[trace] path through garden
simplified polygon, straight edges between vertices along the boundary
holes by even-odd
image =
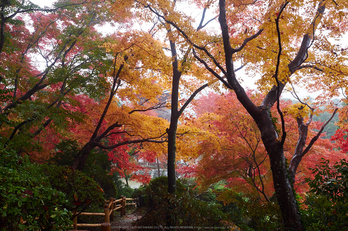
[[[133,212],[122,217],[118,217],[115,221],[111,222],[111,230],[114,231],[121,231],[136,230],[136,227],[133,226],[133,223],[138,220],[142,217],[141,213],[136,210]]]

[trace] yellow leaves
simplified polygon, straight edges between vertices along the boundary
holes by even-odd
[[[118,33],[115,41],[109,42],[104,44],[103,46],[106,50],[115,54],[119,53],[122,54],[127,55],[130,60],[129,63],[136,65],[138,61],[142,61],[143,65],[155,64],[157,65],[161,63],[164,59],[166,60],[167,58],[163,51],[164,44],[156,40],[148,33],[135,30],[123,33]],[[156,69],[163,66],[158,66],[152,69]]]
[[[216,150],[219,150],[221,147],[218,142],[222,142],[222,139],[210,132],[192,125],[188,126],[189,125],[179,125],[177,133],[177,153],[178,159],[182,159],[186,161],[194,160],[199,157],[202,153],[203,146],[206,153],[212,153]],[[209,145],[205,145],[202,143],[206,141],[209,140],[210,144]]]
[[[121,65],[125,65],[119,77],[122,82],[122,85],[118,92],[119,97],[123,99],[127,98],[129,100],[134,103],[138,102],[140,97],[155,102],[157,96],[170,87],[170,77],[172,70],[168,64],[171,62],[170,57],[166,56],[163,49],[164,45],[160,42],[154,39],[149,33],[134,30],[132,31],[118,34],[117,41],[108,42],[103,45],[107,51],[108,51],[114,55],[116,59],[114,59],[116,71]],[[110,70],[110,76],[114,76],[114,70]],[[127,55],[127,61],[124,60]]]
[[[304,118],[308,116],[310,112],[310,110],[308,106],[301,103],[296,103],[291,105],[285,109],[284,110],[285,113],[290,115],[295,118]]]

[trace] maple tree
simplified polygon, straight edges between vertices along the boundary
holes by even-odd
[[[194,165],[181,169],[181,173],[187,175],[196,177],[203,188],[206,188],[222,180],[228,181],[228,187],[234,188],[238,191],[244,192],[252,196],[255,194],[262,200],[268,202],[274,191],[267,153],[262,143],[259,131],[255,123],[232,93],[228,92],[223,95],[212,93],[202,97],[195,103],[195,111],[198,117],[191,125],[201,128],[200,133],[196,135],[195,141],[196,145],[189,147],[196,149],[198,153],[194,158]],[[298,193],[302,194],[308,191],[308,186],[304,183],[304,179],[312,176],[308,169],[315,166],[323,158],[329,158],[333,160],[338,160],[343,157],[337,150],[337,145],[331,143],[329,140],[318,138],[315,145],[311,146],[308,155],[304,155],[300,169],[300,173],[297,177],[294,187]],[[287,159],[295,158],[298,151],[298,142],[299,136],[297,122],[303,118],[298,118],[299,112],[298,108],[300,104],[293,104],[289,101],[282,101],[281,105],[285,115],[284,117],[286,129],[288,134],[287,141],[284,145],[284,154]],[[318,122],[313,122],[308,130],[308,137],[312,138],[319,134],[315,131],[323,128],[322,123]],[[261,99],[260,94],[253,93],[249,91],[248,95],[256,102]],[[273,117],[273,121],[277,127],[281,126],[279,117]],[[271,108],[272,115],[277,115],[275,108]],[[307,118],[307,110],[301,112]],[[230,201],[223,195],[223,200]],[[307,140],[306,145],[308,146],[310,142]]]
[[[194,123],[204,131],[211,134],[204,139],[201,136],[197,139],[203,139],[197,144],[200,156],[194,170],[198,181],[203,188],[206,188],[213,184],[223,180],[227,180],[227,187],[234,188],[245,193],[258,194],[260,199],[264,201],[268,201],[274,190],[271,184],[272,178],[268,163],[268,156],[262,143],[259,131],[254,121],[247,114],[244,108],[243,109],[235,96],[230,93],[219,95],[211,92],[208,96],[200,98],[196,103],[198,118]],[[251,97],[257,100],[258,95]],[[204,111],[200,110],[204,107]]]
[[[178,14],[174,10],[176,6],[175,2],[155,1],[136,1],[149,11],[142,12],[140,13],[146,15],[149,13],[155,16],[159,25],[150,29],[149,32],[153,37],[163,29],[169,44],[168,50],[170,50],[172,59],[167,63],[171,62],[172,71],[164,74],[171,77],[171,91],[170,114],[170,124],[167,130],[168,140],[168,145],[167,152],[168,158],[167,162],[168,180],[168,192],[174,193],[176,189],[176,173],[175,169],[177,149],[177,139],[179,118],[180,118],[184,111],[198,93],[208,86],[207,82],[203,85],[205,78],[201,77],[198,81],[186,80],[184,76],[193,75],[198,76],[200,71],[189,58],[191,51],[190,47],[183,44],[184,40],[178,36],[178,34],[173,31],[170,24],[166,22],[168,18],[175,17],[185,17],[186,22],[190,22],[190,18],[186,17],[182,14]],[[205,27],[208,24],[203,24],[205,19],[203,14],[201,22],[196,29],[197,31]],[[179,92],[182,88],[188,98],[180,100]],[[188,133],[187,129],[184,133]],[[203,10],[206,11],[207,7]]]
[[[191,145],[186,141],[191,139],[191,135],[196,133],[197,129],[193,127],[179,125],[179,120],[186,121],[188,118],[184,113],[196,96],[203,90],[209,87],[217,89],[216,80],[209,80],[204,69],[198,67],[192,58],[192,48],[179,34],[169,22],[172,19],[181,19],[180,24],[190,27],[191,30],[198,32],[210,24],[216,17],[207,18],[206,13],[209,8],[209,5],[202,7],[202,15],[197,26],[191,26],[192,18],[186,15],[182,12],[176,11],[176,7],[180,7],[180,2],[156,1],[136,1],[145,8],[141,12],[142,17],[149,18],[147,11],[151,14],[150,22],[155,21],[154,26],[148,31],[154,38],[157,33],[161,35],[155,37],[162,42],[165,36],[165,42],[169,43],[168,49],[172,57],[171,62],[172,72],[167,74],[171,79],[170,126],[167,130],[168,138],[168,148],[167,152],[168,158],[167,163],[169,192],[174,193],[176,189],[176,161],[177,155],[181,158],[185,159],[190,154],[187,154],[187,147]],[[192,75],[199,78],[191,78]],[[162,30],[165,32],[160,33]]]
[[[106,22],[117,24],[115,28],[123,27],[132,23],[128,20],[132,15],[130,2],[110,12],[111,5],[109,1],[63,1],[56,2],[52,8],[42,9],[29,2],[1,5],[2,9],[1,72],[1,130],[2,142],[20,152],[30,153],[32,159],[38,162],[45,162],[51,155],[59,141],[71,138],[79,141],[82,150],[75,156],[75,168],[82,169],[89,153],[96,147],[111,150],[119,146],[146,141],[159,137],[165,132],[160,130],[165,122],[146,111],[164,106],[156,98],[165,88],[166,79],[160,79],[158,74],[148,74],[151,68],[158,72],[167,69],[160,62],[166,60],[160,45],[142,32],[133,31],[106,36],[96,30]],[[120,149],[121,157],[115,158],[119,153],[112,150],[109,154],[111,159],[120,164],[122,159],[127,160],[123,166],[131,168],[128,163],[128,152],[132,147]],[[151,159],[153,155],[151,151],[143,151],[141,157]],[[145,150],[155,149],[149,144],[145,144]],[[149,53],[159,54],[151,57]],[[129,41],[129,35],[135,40]],[[144,154],[149,152],[149,158]],[[94,132],[90,131],[93,126]]]
[[[64,109],[65,104],[75,104],[72,96],[83,93],[98,99],[103,93],[107,83],[104,77],[110,63],[107,58],[107,54],[101,46],[105,41],[101,34],[96,31],[95,27],[110,19],[109,14],[104,10],[106,1],[61,1],[56,3],[52,9],[39,9],[26,1],[22,5],[18,2],[14,5],[4,6],[2,25],[4,36],[1,58],[1,73],[2,79],[1,86],[2,90],[1,107],[1,128],[2,142],[13,146],[21,152],[21,147],[27,145],[36,147],[34,138],[49,126],[57,130],[63,130],[70,120],[81,119],[81,114]]]
[[[285,164],[284,145],[286,138],[286,133],[283,113],[280,108],[280,96],[288,82],[297,83],[309,89],[313,84],[300,84],[307,79],[323,89],[325,96],[331,96],[337,93],[340,87],[344,87],[346,73],[344,63],[346,59],[346,50],[341,44],[337,46],[326,38],[328,32],[332,38],[339,38],[345,30],[345,9],[348,4],[344,1],[314,1],[310,3],[299,1],[252,1],[245,3],[238,1],[227,1],[221,0],[215,5],[219,14],[220,35],[206,33],[206,38],[185,26],[181,25],[182,21],[177,18],[166,19],[168,23],[175,27],[194,49],[194,55],[196,59],[229,89],[233,90],[238,99],[256,123],[261,133],[261,137],[270,159],[275,191],[285,227],[303,231],[301,220]],[[244,64],[249,66],[247,74],[260,73],[261,77],[258,83],[261,89],[265,94],[261,104],[257,104],[250,99],[241,85],[235,73],[235,61],[240,61]],[[272,116],[269,111],[274,104],[280,116],[281,126],[280,133],[273,123]],[[205,5],[210,5],[213,1],[207,1]]]
[[[90,151],[97,147],[104,149],[112,150],[121,146],[146,142],[162,143],[167,140],[163,139],[165,133],[163,125],[166,123],[161,118],[143,114],[147,111],[163,107],[163,102],[158,102],[157,96],[161,93],[163,84],[149,84],[157,82],[159,76],[147,72],[152,69],[159,71],[163,69],[161,63],[166,60],[160,46],[152,38],[141,32],[135,32],[132,34],[126,33],[118,43],[107,43],[103,45],[111,51],[115,52],[114,65],[112,73],[112,85],[107,98],[101,101],[100,110],[96,115],[100,115],[90,138],[75,157],[73,168],[82,169]],[[114,96],[129,100],[130,103],[118,106]],[[155,53],[154,57],[149,57],[147,53]],[[155,125],[157,129],[151,127]],[[128,36],[132,37],[131,41]]]

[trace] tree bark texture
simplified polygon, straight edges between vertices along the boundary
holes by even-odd
[[[178,110],[179,106],[179,86],[181,75],[182,74],[179,70],[179,66],[178,61],[175,41],[172,36],[169,23],[167,29],[169,35],[171,52],[173,60],[172,64],[173,72],[172,86],[171,103],[171,111],[170,126],[167,130],[168,136],[168,160],[167,164],[168,174],[168,193],[175,193],[176,189],[176,174],[175,170],[176,148],[176,137],[178,120],[180,115]]]
[[[176,150],[176,140],[177,126],[179,117],[178,108],[179,86],[179,84],[181,73],[175,69],[175,65],[174,67],[173,80],[172,86],[171,107],[171,113],[170,126],[168,130],[167,129],[168,137],[168,160],[167,164],[168,174],[168,192],[171,193],[175,193],[176,189],[176,174],[175,170]]]
[[[298,141],[292,158],[289,167],[289,173],[292,184],[295,182],[295,175],[300,162],[301,162],[303,156],[302,153],[306,143],[308,132],[308,125],[310,124],[304,124],[303,118],[297,118],[297,120],[299,135]]]
[[[78,170],[82,171],[86,163],[88,157],[90,153],[97,145],[91,141],[87,143],[86,143],[76,156],[74,157],[74,161],[73,168],[74,170]]]
[[[259,116],[254,118],[259,128],[263,142],[269,156],[273,179],[276,196],[281,212],[285,229],[290,230],[304,230],[302,224],[291,182],[287,172],[286,163],[283,147],[281,143],[275,130],[271,116],[268,110],[261,110]]]
[[[176,174],[175,169],[176,149],[176,129],[174,125],[173,124],[172,128],[168,129],[168,159],[167,163],[168,179],[168,192],[174,194],[176,190]]]

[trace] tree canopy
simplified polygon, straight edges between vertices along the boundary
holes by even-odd
[[[319,164],[321,157],[336,162],[344,158],[348,149],[347,136],[347,48],[346,42],[348,1],[342,0],[281,1],[257,0],[244,1],[236,0],[204,0],[182,1],[144,0],[129,1],[58,0],[50,8],[42,8],[28,1],[1,1],[0,9],[0,144],[11,153],[29,156],[32,162],[44,163],[59,153],[59,143],[74,141],[75,147],[71,154],[72,169],[83,170],[91,153],[101,149],[109,158],[111,172],[118,172],[121,176],[132,175],[144,183],[149,181],[149,176],[138,176],[146,169],[137,164],[142,161],[153,162],[157,159],[167,160],[168,192],[176,193],[176,169],[180,174],[194,176],[201,187],[205,188],[224,179],[228,188],[236,188],[244,193],[255,194],[266,204],[274,194],[279,206],[284,227],[288,229],[304,230],[295,194],[308,191],[308,186],[303,184],[305,178],[313,178],[313,173],[307,170]],[[285,91],[291,92],[296,103],[281,99]],[[312,100],[302,97],[301,91],[320,94]],[[332,121],[337,121],[338,129],[333,136]],[[335,97],[342,98],[342,104],[336,104]],[[331,139],[322,139],[327,134]],[[314,119],[320,115],[322,120]]]

